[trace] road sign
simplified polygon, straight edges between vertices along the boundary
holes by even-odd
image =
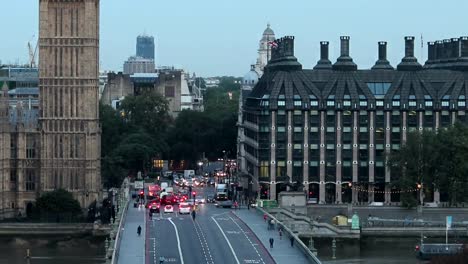
[[[452,216],[446,216],[446,228],[449,229],[451,228],[452,222]]]
[[[135,189],[143,189],[144,187],[144,182],[142,181],[135,181],[134,184]]]

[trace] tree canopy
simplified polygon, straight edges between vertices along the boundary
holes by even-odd
[[[447,200],[452,204],[468,201],[468,195],[464,192],[468,187],[468,165],[466,161],[468,158],[468,127],[457,123],[456,125],[447,129],[440,129],[437,133],[433,131],[414,132],[408,133],[407,140],[400,150],[392,153],[389,158],[389,162],[392,172],[392,178],[393,184],[403,190],[401,198],[402,205],[406,207],[411,207],[417,204],[419,198],[416,193],[407,190],[413,190],[416,188],[422,188],[423,197],[430,198],[431,190],[439,190],[444,193],[448,194]]]
[[[185,160],[189,167],[195,168],[197,163],[203,156],[212,160],[221,157],[224,149],[230,158],[236,156],[237,119],[240,82],[235,77],[222,77],[220,87],[207,89],[204,95],[204,112],[185,110],[180,112],[175,120],[170,117],[168,101],[158,93],[150,92],[135,96],[129,96],[124,99],[117,111],[109,106],[100,105],[100,109],[102,132],[102,158],[101,171],[104,183],[106,187],[118,186],[125,176],[140,171],[144,172],[150,169],[152,158],[180,160]]]
[[[35,207],[38,213],[43,217],[48,217],[52,216],[57,219],[58,222],[62,217],[67,217],[70,219],[75,219],[82,215],[81,207],[78,201],[74,199],[71,193],[63,189],[58,189],[53,191],[44,193],[36,200]]]

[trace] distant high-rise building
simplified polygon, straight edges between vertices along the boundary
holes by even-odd
[[[155,58],[155,49],[154,38],[155,37],[142,35],[137,37],[136,50],[136,56],[138,57],[142,57],[142,58],[154,60]]]

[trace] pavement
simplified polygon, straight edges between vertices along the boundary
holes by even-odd
[[[123,230],[119,252],[118,264],[126,264],[131,263],[140,264],[144,264],[145,258],[145,235],[146,231],[145,224],[145,219],[144,217],[146,213],[144,208],[133,208],[133,201],[131,201],[128,209]],[[140,236],[137,235],[137,229],[139,225],[142,227],[142,235]]]
[[[264,248],[270,248],[269,239],[272,238],[274,239],[274,244],[273,249],[269,249],[269,253],[273,258],[275,262],[280,264],[284,263],[291,264],[301,264],[308,263],[308,260],[299,249],[295,246],[291,247],[289,237],[283,233],[282,240],[280,238],[278,230],[267,230],[267,223],[264,221],[263,216],[258,213],[256,209],[252,209],[248,210],[246,208],[244,209],[235,210],[234,213],[236,217],[248,226],[255,234],[262,243]]]

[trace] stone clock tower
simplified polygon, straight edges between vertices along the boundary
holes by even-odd
[[[39,71],[40,105],[39,121],[40,137],[40,191],[49,191],[60,188],[71,191],[83,208],[98,199],[101,187],[100,164],[100,139],[98,82],[99,70],[99,0],[40,0],[39,29]]]

